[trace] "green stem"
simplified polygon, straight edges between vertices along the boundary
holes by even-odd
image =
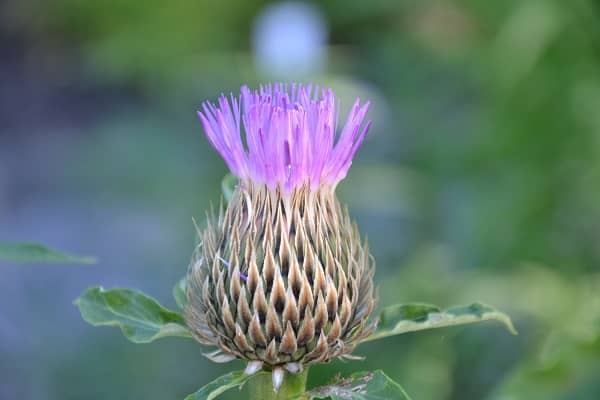
[[[273,390],[272,373],[267,374],[263,373],[252,378],[248,383],[250,394],[250,400],[296,400],[305,399],[304,395],[306,390],[306,383],[307,381],[308,367],[302,372],[292,374],[286,371],[283,382],[277,393]]]

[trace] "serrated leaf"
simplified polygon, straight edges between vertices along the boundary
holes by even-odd
[[[172,290],[172,293],[177,305],[182,309],[184,309],[186,304],[187,304],[186,287],[186,279],[187,278],[183,277],[176,283]]]
[[[229,203],[233,194],[238,183],[238,178],[229,172],[222,180],[221,185],[222,192],[226,203]]]
[[[310,390],[308,393],[311,398],[322,399],[329,398],[333,400],[410,400],[410,398],[399,384],[394,381],[381,370],[377,370],[372,372],[360,372],[352,374],[349,378],[339,379],[332,384],[314,389]]]
[[[416,303],[414,304],[406,304],[394,305],[384,308],[379,318],[379,323],[376,331],[370,336],[362,340],[365,342],[391,336],[415,331],[445,327],[494,320],[501,322],[512,334],[517,334],[515,329],[509,316],[487,305],[479,303],[474,303],[467,306],[459,306],[441,310],[438,306]]]
[[[135,343],[147,343],[160,338],[172,336],[181,337],[192,337],[186,326],[182,316],[178,313],[165,308],[152,298],[138,291],[127,289],[118,289],[106,290],[101,287],[93,287],[88,289],[75,302],[84,320],[95,326],[115,326],[119,327],[127,339]]]
[[[59,264],[90,264],[95,262],[94,257],[87,257],[77,256],[51,249],[40,244],[27,242],[17,243],[12,243],[0,242],[0,260],[16,263],[32,264],[36,263]]]
[[[187,396],[184,400],[210,400],[214,399],[221,394],[226,391],[233,388],[240,388],[250,379],[256,375],[248,375],[241,371],[236,371],[224,375],[216,379],[204,386],[196,392]]]

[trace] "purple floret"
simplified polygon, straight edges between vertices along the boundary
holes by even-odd
[[[223,94],[218,100],[218,104],[205,102],[198,114],[211,143],[222,156],[232,173],[242,180],[248,180],[258,184],[264,184],[273,189],[279,186],[288,193],[307,182],[313,190],[324,184],[333,187],[346,176],[354,155],[366,135],[371,122],[363,124],[370,102],[361,106],[360,99],[356,100],[341,131],[336,135],[339,105],[331,89],[312,90],[312,85],[292,84],[268,84],[255,91],[243,85],[239,98],[231,96],[229,100]]]

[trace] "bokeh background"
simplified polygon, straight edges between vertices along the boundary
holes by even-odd
[[[339,192],[372,244],[382,304],[419,301],[447,306],[481,300],[511,313],[521,335],[514,337],[494,323],[404,335],[361,346],[365,361],[318,366],[311,371],[311,385],[324,383],[338,372],[383,368],[417,400],[600,399],[600,3],[590,0],[502,0],[331,0],[322,2],[106,0],[11,0],[0,3],[0,241],[37,241],[72,252],[97,256],[99,263],[89,266],[0,265],[0,399],[180,399],[232,367],[212,364],[201,356],[202,349],[190,340],[166,339],[147,345],[130,345],[117,329],[93,328],[83,322],[72,302],[88,285],[127,286],[145,291],[172,308],[171,287],[185,272],[195,239],[192,216],[201,220],[209,204],[218,202],[225,165],[209,146],[194,112],[203,100],[267,81],[310,81],[335,88],[346,111],[356,96],[371,100],[373,127]],[[244,396],[234,392],[224,399]]]

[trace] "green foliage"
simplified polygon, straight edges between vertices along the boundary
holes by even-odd
[[[68,33],[75,43],[84,44],[85,56],[91,70],[106,79],[128,81],[142,80],[147,87],[161,84],[179,74],[178,81],[193,85],[193,77],[198,73],[185,68],[192,64],[201,71],[207,68],[216,79],[206,80],[202,85],[213,84],[216,88],[222,84],[216,78],[223,80],[230,75],[234,66],[227,67],[220,59],[216,61],[202,57],[193,57],[211,50],[231,48],[243,37],[239,29],[228,29],[214,36],[215,29],[221,29],[223,25],[234,26],[246,25],[245,17],[250,14],[256,14],[259,4],[255,2],[222,2],[174,0],[167,8],[160,0],[149,0],[143,7],[125,0],[111,0],[94,4],[83,3],[77,0],[60,0],[52,7],[24,8],[36,17],[36,23],[43,29]],[[150,42],[161,50],[159,55],[144,44]],[[166,28],[157,30],[156,25]]]
[[[308,393],[312,398],[321,399],[329,398],[332,400],[378,400],[382,399],[393,400],[410,400],[410,398],[398,383],[395,382],[381,370],[371,372],[358,372],[345,379],[337,378],[335,382],[329,385],[310,390]]]
[[[118,289],[106,290],[101,287],[93,287],[88,289],[75,302],[84,320],[95,326],[119,326],[126,338],[135,343],[148,343],[160,338],[173,336],[180,337],[192,337],[179,313],[166,309],[155,300],[137,291],[129,289]]]
[[[489,320],[495,320],[501,322],[511,333],[516,334],[516,331],[509,317],[505,314],[487,305],[476,303],[466,306],[459,306],[450,308],[443,310],[436,306],[418,303],[412,304],[402,304],[385,307],[380,315],[378,327],[375,333],[365,339],[364,341],[370,341],[390,336],[416,331],[481,322]]]
[[[545,342],[540,355],[536,359],[523,363],[512,372],[503,384],[495,391],[490,400],[495,400],[525,398],[529,400],[586,400],[594,398],[600,389],[600,383],[598,379],[598,371],[600,371],[600,336],[583,340],[574,341],[562,336],[555,335]]]
[[[434,335],[410,335],[394,342],[398,347],[407,346],[402,350],[402,360],[395,361],[392,356],[378,354],[373,361],[391,374],[405,386],[415,398],[517,399],[523,398],[555,400],[596,398],[600,390],[593,373],[600,369],[600,359],[590,341],[600,334],[600,275],[596,273],[582,276],[574,276],[537,263],[522,263],[514,270],[493,273],[458,268],[456,261],[449,249],[438,247],[420,248],[413,258],[406,261],[395,277],[386,279],[381,290],[388,295],[381,302],[390,303],[401,293],[402,301],[414,298],[426,298],[439,303],[464,303],[475,298],[510,311],[518,323],[520,336],[514,338],[490,328],[472,329],[450,336],[443,343]],[[427,387],[427,383],[435,373],[436,386]],[[428,371],[429,376],[424,379],[422,371]],[[481,384],[482,379],[489,379],[485,385]],[[374,352],[381,348],[373,344]],[[446,279],[432,279],[441,275]],[[487,346],[492,341],[495,346]]]
[[[254,377],[258,374],[267,374],[264,372],[260,372],[254,375],[247,375],[242,371],[238,371],[234,372],[231,372],[216,379],[204,386],[196,392],[187,396],[184,400],[211,400],[228,390],[234,388],[240,388],[250,379]]]
[[[17,263],[30,264],[38,263],[55,264],[91,264],[95,262],[94,257],[86,257],[73,255],[48,248],[40,244],[34,243],[12,243],[0,242],[0,260]]]

